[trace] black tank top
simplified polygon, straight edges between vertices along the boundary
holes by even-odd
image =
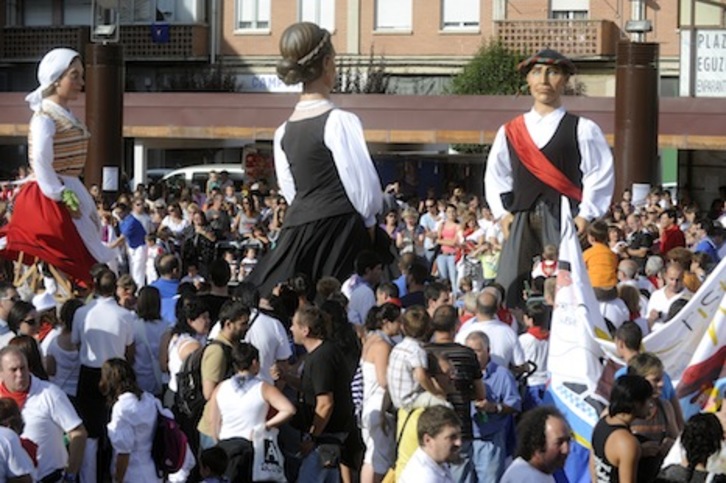
[[[623,428],[629,431],[628,425],[610,425],[604,417],[598,421],[593,431],[592,438],[592,448],[595,461],[595,465],[596,483],[619,483],[619,477],[618,468],[613,465],[607,458],[605,454],[605,444],[612,433]]]

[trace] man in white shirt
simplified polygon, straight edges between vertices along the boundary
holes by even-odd
[[[441,218],[439,213],[436,199],[432,197],[425,199],[425,205],[426,211],[420,218],[419,225],[424,228],[424,254],[430,266],[433,261],[436,249],[436,240],[438,236],[437,228]]]
[[[62,476],[65,481],[75,481],[83,457],[87,434],[81,419],[76,412],[65,393],[55,385],[31,376],[25,355],[15,346],[8,346],[0,350],[0,396],[8,397],[21,402],[20,407],[23,420],[25,424],[22,436],[32,441],[38,446],[37,457],[38,462],[37,475],[42,481],[59,481]],[[67,451],[64,439],[65,434],[70,439]]]
[[[517,457],[503,475],[501,483],[553,483],[557,480],[552,476],[557,470],[563,468],[569,454],[571,438],[569,426],[562,415],[554,407],[542,406],[524,413],[523,417],[518,426],[518,442]]]
[[[655,329],[665,322],[671,305],[678,299],[692,295],[690,291],[685,286],[683,281],[684,273],[682,268],[678,263],[672,262],[667,265],[665,276],[665,286],[653,292],[648,302],[647,315],[647,319],[651,329]],[[654,327],[655,324],[659,324],[658,326]]]
[[[72,342],[78,346],[81,366],[78,384],[78,411],[82,418],[89,436],[83,470],[84,474],[96,472],[93,468],[98,441],[105,433],[108,415],[103,409],[106,405],[106,399],[101,393],[98,386],[101,375],[101,368],[104,362],[112,358],[124,358],[133,365],[135,352],[134,339],[134,314],[118,305],[114,297],[116,290],[116,276],[110,269],[106,268],[99,271],[94,278],[94,285],[97,298],[77,311],[73,319]],[[105,468],[105,462],[101,460],[99,468]]]
[[[523,283],[531,269],[533,257],[541,252],[544,245],[560,243],[560,200],[563,195],[569,198],[578,232],[583,232],[588,221],[603,215],[609,207],[614,187],[612,154],[600,128],[591,120],[568,114],[562,106],[561,98],[570,76],[575,72],[574,64],[559,53],[549,49],[545,49],[521,63],[518,70],[525,76],[534,102],[532,110],[514,119],[499,129],[489,153],[485,177],[487,201],[496,220],[500,220],[506,238],[499,264],[497,279],[506,289],[508,306],[512,308],[522,305]]]
[[[454,481],[448,462],[456,456],[461,446],[461,423],[454,410],[443,406],[433,406],[424,410],[418,421],[417,430],[419,445],[397,480],[400,483],[453,483]]]
[[[521,344],[515,331],[508,325],[498,320],[496,316],[497,306],[497,298],[491,293],[486,291],[479,294],[477,298],[477,312],[475,317],[468,322],[460,329],[455,338],[455,342],[465,345],[467,336],[473,332],[478,331],[486,333],[490,341],[491,358],[500,366],[515,371],[526,362]]]
[[[364,250],[356,256],[355,265],[355,269],[356,273],[352,275],[342,284],[341,291],[349,300],[348,311],[349,321],[357,326],[362,327],[366,319],[369,310],[376,305],[376,300],[374,288],[379,282],[382,274],[382,262],[376,253],[368,250]]]

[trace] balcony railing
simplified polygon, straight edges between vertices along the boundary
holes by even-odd
[[[186,25],[170,24],[168,34],[168,41],[162,43],[153,41],[150,25],[121,25],[120,43],[124,45],[124,60],[140,61],[147,60],[201,60],[209,55],[208,27],[204,25]],[[83,53],[90,38],[89,26],[48,26],[46,27],[6,27],[0,31],[0,59],[7,61],[37,60],[53,47],[66,46]]]
[[[569,57],[576,58],[591,58],[615,56],[617,43],[622,34],[616,24],[607,20],[506,20],[496,22],[497,38],[509,48],[529,55],[545,48],[550,48],[556,50]]]

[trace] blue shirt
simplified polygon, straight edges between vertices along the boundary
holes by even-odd
[[[510,371],[491,360],[483,373],[487,401],[507,405],[521,412],[521,398],[516,380]],[[502,431],[506,431],[512,415],[507,415],[492,413],[484,413],[486,416],[486,421],[482,421],[482,417],[474,413],[473,422],[473,432],[475,438],[487,438]]]
[[[399,299],[407,295],[406,277],[407,276],[402,274],[392,282],[398,287],[399,291]]]
[[[675,395],[675,390],[672,384],[672,381],[668,374],[664,370],[663,375],[663,387],[661,393],[660,399],[670,401]],[[624,366],[616,371],[614,376],[616,380],[620,377],[627,374],[627,366]]]
[[[150,284],[150,286],[157,288],[159,291],[161,299],[161,313],[162,319],[172,324],[176,323],[176,307],[178,286],[180,282],[177,280],[171,280],[163,278],[159,278]]]
[[[693,249],[694,253],[702,252],[707,254],[713,263],[716,264],[720,261],[716,245],[708,236],[697,243],[697,245]]]
[[[119,226],[121,234],[126,238],[126,243],[130,248],[134,249],[145,244],[146,231],[140,221],[135,217],[129,214],[127,214],[120,223]]]

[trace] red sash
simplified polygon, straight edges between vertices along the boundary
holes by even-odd
[[[505,131],[508,141],[527,170],[550,187],[576,201],[582,202],[582,190],[578,187],[558,169],[549,160],[534,143],[525,125],[523,114],[509,122],[505,126]]]

